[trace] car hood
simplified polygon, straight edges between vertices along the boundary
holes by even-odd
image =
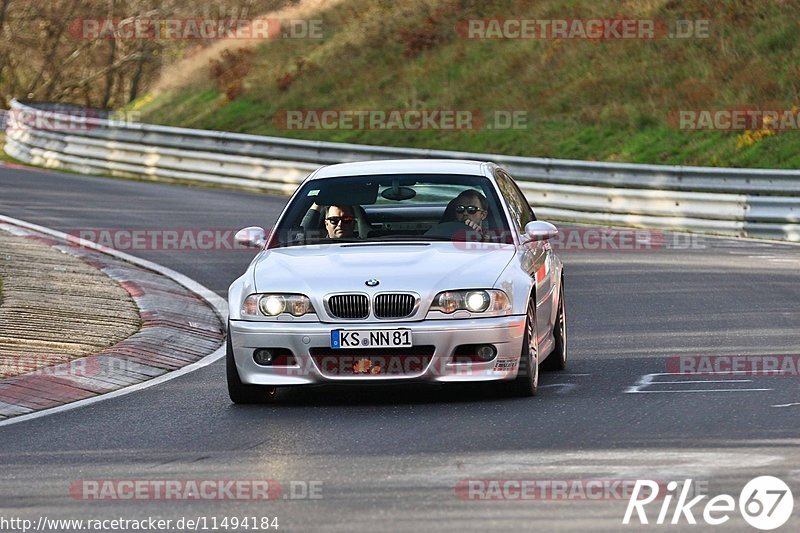
[[[512,245],[494,245],[487,249],[470,249],[471,243],[443,242],[428,243],[387,243],[320,245],[274,249],[266,251],[255,266],[255,285],[258,292],[297,292],[309,295],[312,300],[333,292],[354,291],[370,293],[388,291],[410,291],[418,293],[424,298],[443,290],[465,288],[490,288],[516,253]],[[376,278],[380,283],[375,287],[368,287],[364,282]]]

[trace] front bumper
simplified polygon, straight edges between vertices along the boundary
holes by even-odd
[[[494,318],[435,320],[417,322],[390,322],[355,324],[263,322],[235,320],[231,321],[229,331],[237,370],[242,383],[258,385],[296,385],[325,383],[399,381],[444,382],[467,382],[511,379],[516,377],[524,334],[525,316],[507,316]],[[312,356],[312,349],[329,349],[331,331],[337,329],[371,329],[407,328],[411,330],[414,346],[433,346],[433,352],[419,367],[399,373],[377,374],[333,374],[324,370]],[[451,359],[457,346],[470,344],[493,344],[498,352],[494,360],[487,362],[455,363]],[[257,365],[253,358],[254,351],[260,348],[281,348],[290,350],[298,363],[294,366],[273,367]],[[363,357],[370,358],[370,349],[356,350],[355,362]],[[346,367],[350,361],[343,361]]]

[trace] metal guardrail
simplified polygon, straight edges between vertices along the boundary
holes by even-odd
[[[104,118],[71,116],[48,104],[26,104],[14,100],[7,128],[6,153],[24,162],[86,173],[210,182],[290,194],[305,177],[320,165],[351,161],[414,158],[467,159],[493,161],[506,167],[513,175],[540,216],[557,220],[620,225],[800,241],[800,171],[641,165],[532,158],[449,151],[400,148],[301,140],[134,123],[117,123]],[[48,113],[50,124],[37,124],[37,114]],[[71,124],[71,128],[47,127],[57,120]]]

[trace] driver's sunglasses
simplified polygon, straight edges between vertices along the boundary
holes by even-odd
[[[356,220],[352,217],[332,216],[326,219],[330,224],[335,226],[340,223],[345,224],[352,224]]]
[[[486,211],[480,207],[472,205],[464,206],[465,205],[460,205],[455,207],[455,212],[458,214],[462,214],[465,212],[470,215],[472,215],[480,211]]]

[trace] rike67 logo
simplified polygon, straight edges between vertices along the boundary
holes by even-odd
[[[649,480],[637,480],[630,498],[623,520],[623,525],[629,525],[634,514],[641,524],[648,524],[648,516],[645,507],[656,500],[659,496],[663,496],[655,523],[658,525],[687,523],[693,525],[698,524],[694,513],[701,513],[703,521],[709,525],[721,525],[729,521],[736,510],[737,501],[732,495],[722,494],[710,498],[703,506],[699,504],[709,496],[702,494],[689,499],[692,492],[692,479],[686,479],[681,487],[676,481],[669,482],[666,487],[666,496],[659,494],[659,483]],[[794,503],[793,495],[788,485],[778,478],[770,476],[760,476],[749,481],[740,492],[738,499],[739,512],[745,521],[751,526],[760,530],[773,530],[785,524],[791,516]],[[670,508],[676,495],[677,500],[670,516]]]

